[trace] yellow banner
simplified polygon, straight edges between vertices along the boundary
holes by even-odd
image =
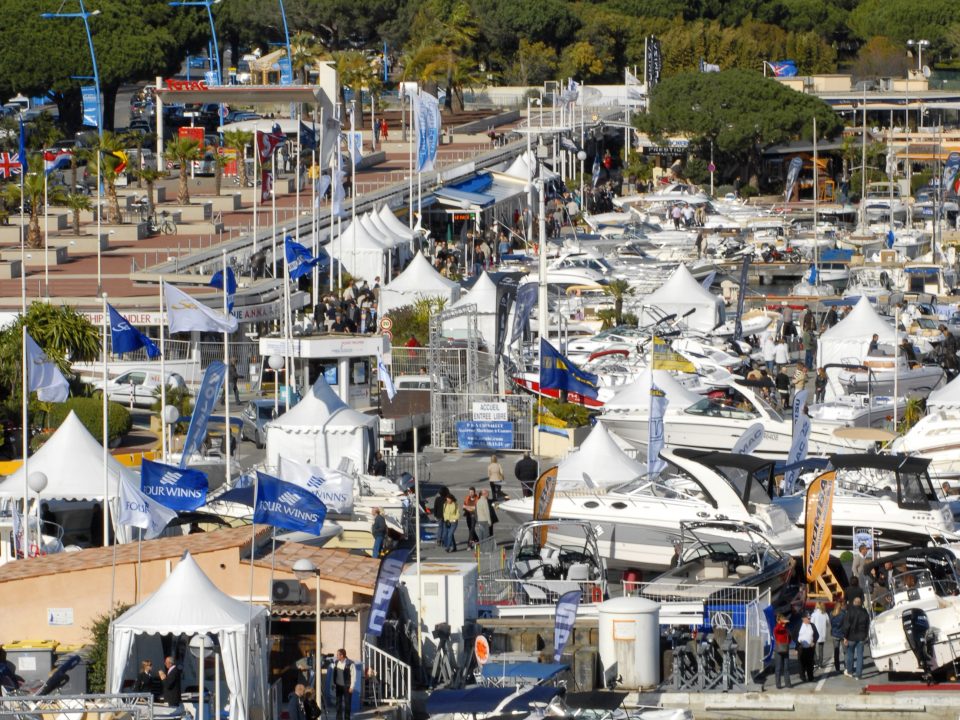
[[[807,491],[805,513],[805,548],[804,565],[807,582],[812,582],[822,575],[828,564],[832,542],[832,506],[836,481],[835,472],[831,471],[816,478],[810,485]]]
[[[651,367],[655,370],[665,370],[691,373],[695,372],[695,366],[680,354],[672,350],[669,343],[665,340],[654,336],[652,339],[652,360]]]
[[[533,520],[544,520],[549,518],[557,481],[558,467],[554,466],[541,474],[535,483],[533,493]],[[540,545],[544,546],[547,536],[547,528],[543,526],[540,530]]]
[[[540,414],[537,421],[539,425],[544,425],[559,428],[565,428],[567,424],[566,421],[564,421],[551,415]]]

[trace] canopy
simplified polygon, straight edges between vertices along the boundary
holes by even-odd
[[[475,304],[477,311],[477,329],[486,344],[487,348],[494,348],[496,343],[498,299],[498,289],[496,284],[485,270],[477,279],[471,289],[451,306],[451,309]],[[466,336],[469,324],[467,316],[460,316],[444,321],[444,332],[452,332],[453,337]]]
[[[351,222],[326,248],[330,256],[338,260],[350,273],[354,278],[367,280],[372,287],[375,277],[386,278],[386,256],[388,249],[382,242],[369,233],[359,220],[355,223]]]
[[[416,236],[415,232],[400,221],[387,205],[385,205],[380,208],[379,215],[380,219],[384,222],[385,226],[396,234],[407,239],[412,241]]]
[[[378,235],[386,240],[386,244],[395,248],[409,247],[409,240],[405,237],[400,235],[390,228],[385,223],[376,212],[370,212],[364,214],[364,220],[367,227]]]
[[[701,396],[689,390],[678,382],[672,374],[663,370],[652,370],[648,367],[632,382],[621,387],[611,399],[604,404],[603,413],[620,411],[648,413],[649,409],[651,376],[655,385],[664,392],[667,398],[669,409],[683,409],[702,399]]]
[[[130,609],[110,624],[110,693],[121,693],[126,670],[135,677],[141,658],[134,656],[136,635],[183,634],[187,635],[208,634],[216,636],[219,643],[224,676],[229,692],[229,716],[235,720],[247,720],[247,707],[261,707],[264,696],[269,648],[265,641],[267,613],[266,608],[234,599],[217,588],[188,552],[152,596]]]
[[[647,472],[645,464],[631,459],[620,447],[602,424],[598,422],[576,452],[572,453],[558,465],[557,490],[576,490],[606,488],[626,483]]]
[[[516,157],[513,161],[503,172],[503,174],[519,179],[528,180],[530,176],[530,168],[535,166],[536,161],[533,151],[523,153]],[[540,163],[540,172],[545,179],[552,179],[560,177],[559,173],[554,172]]]
[[[405,270],[389,284],[381,289],[379,308],[380,317],[387,315],[391,309],[409,305],[422,298],[436,298],[445,301],[448,306],[460,297],[460,288],[459,284],[442,276],[421,253],[417,253]]]
[[[944,410],[960,410],[960,375],[945,385],[931,392],[927,399],[926,404],[929,413]]]
[[[866,297],[861,297],[849,314],[822,334],[817,344],[819,367],[832,363],[850,363],[859,364],[868,354],[870,343],[873,335],[877,334],[881,344],[892,346],[897,343],[897,335],[893,327],[878,315]]]
[[[517,662],[509,662],[495,661],[485,663],[482,668],[482,677],[486,679],[529,679],[541,682],[548,680],[565,671],[569,670],[570,666],[563,663]]]
[[[661,319],[662,314],[676,314],[679,318],[692,310],[693,312],[682,320],[691,330],[710,331],[725,322],[725,312],[722,299],[710,293],[693,277],[685,265],[681,263],[667,281],[643,300],[639,323],[644,325],[653,323]],[[658,308],[661,313],[651,312],[649,308]]]
[[[267,424],[266,461],[269,467],[278,468],[280,455],[300,462],[337,469],[343,459],[351,460],[355,471],[362,473],[366,471],[376,432],[377,418],[350,408],[335,393],[321,374],[307,394],[299,403],[275,420]]]

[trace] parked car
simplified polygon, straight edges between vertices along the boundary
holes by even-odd
[[[108,399],[118,403],[140,407],[150,407],[156,400],[155,392],[159,389],[161,375],[158,369],[147,368],[134,368],[108,381],[107,386]],[[176,373],[168,373],[167,378],[167,387],[185,389],[187,385],[183,377]],[[95,391],[103,391],[103,380],[92,382]]]
[[[277,412],[275,412],[275,403],[273,399],[256,399],[248,402],[242,414],[243,423],[240,434],[241,440],[250,440],[259,448],[264,448],[266,440],[266,424],[286,412],[287,406],[284,399],[280,399]]]

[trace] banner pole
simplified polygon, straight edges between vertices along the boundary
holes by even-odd
[[[25,313],[22,319],[21,336],[22,362],[22,383],[21,387],[22,403],[22,443],[24,490],[22,515],[23,543],[22,551],[24,560],[30,557],[29,531],[29,514],[28,510],[29,498],[29,469],[28,465],[29,447],[28,402],[29,389],[28,372],[28,363],[26,345],[27,327]],[[26,274],[21,268],[21,278]]]
[[[229,334],[226,328],[223,332],[223,357],[226,370],[224,374],[225,455],[225,484],[229,487],[231,476],[232,434],[230,409],[231,379],[231,365],[229,355]],[[226,250],[222,250],[223,303],[223,310],[225,318],[230,318],[230,313],[228,299],[228,267]],[[233,384],[237,381],[234,368]]]
[[[159,294],[160,316],[159,333],[160,349],[161,399],[161,409],[160,413],[161,425],[161,461],[166,462],[168,451],[169,449],[167,439],[167,426],[165,409],[167,404],[166,392],[165,351],[165,319],[164,282],[161,278]],[[172,446],[172,436],[170,443]]]
[[[102,292],[102,308],[103,312],[102,325],[103,338],[102,343],[102,374],[103,378],[102,407],[102,436],[103,446],[102,450],[103,472],[103,548],[109,544],[109,479],[108,456],[108,360],[107,352],[108,332],[108,322],[107,293]]]
[[[257,237],[258,221],[257,213],[258,205],[258,195],[262,190],[262,183],[258,190],[257,180],[260,179],[259,156],[259,148],[257,140],[257,136],[260,131],[256,130],[254,132],[253,154],[254,164],[254,176],[252,181],[253,189],[253,231],[252,235],[253,243],[253,252],[255,255],[258,251],[258,235]]]

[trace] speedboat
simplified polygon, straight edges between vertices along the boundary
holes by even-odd
[[[895,392],[913,396],[926,397],[931,392],[946,383],[946,373],[940,365],[910,362],[903,356],[870,355],[862,359],[860,366],[846,366],[838,372],[838,379],[845,392],[850,393],[856,392],[891,395]]]
[[[907,547],[928,542],[931,535],[953,534],[955,527],[953,513],[948,503],[941,501],[935,492],[928,471],[929,461],[921,458],[886,454],[845,454],[830,456],[831,472],[836,482],[832,508],[833,538],[842,538],[851,543],[856,529],[871,528],[877,533],[884,548]],[[799,527],[805,524],[806,496],[802,488],[796,494],[774,498],[774,504],[784,510]]]
[[[886,595],[877,599],[888,608],[874,617],[870,629],[870,654],[878,671],[919,674],[930,680],[955,673],[955,664],[960,657],[960,646],[956,643],[960,635],[960,579],[957,572],[957,555],[948,547],[925,547],[912,549],[869,564],[868,571],[884,562],[892,562],[894,567]]]
[[[775,547],[790,554],[799,553],[803,542],[803,533],[782,509],[772,503],[769,491],[773,478],[774,462],[744,454],[731,454],[683,448],[663,451],[659,457],[668,465],[658,476],[642,476],[620,486],[605,490],[588,489],[556,491],[550,511],[553,518],[578,520],[592,524],[597,530],[599,552],[611,563],[661,569],[669,567],[673,553],[673,541],[681,539],[681,522],[737,520],[750,523],[758,528]],[[519,522],[529,520],[533,513],[533,498],[515,498],[501,504],[497,510]],[[561,528],[550,533],[558,543],[568,544]]]
[[[759,389],[742,382],[729,380],[719,386],[711,396],[701,398],[692,404],[679,407],[670,402],[663,417],[665,442],[668,447],[729,452],[747,429],[759,422],[764,426],[764,438],[753,454],[780,460],[788,454],[793,441],[792,422],[786,419],[760,395]],[[645,449],[649,435],[649,405],[618,405],[614,399],[605,406],[598,419],[610,430],[638,449]],[[809,454],[818,455],[869,448],[868,442],[836,437],[833,425],[822,425],[814,420],[809,437]]]
[[[732,521],[681,522],[681,532],[679,564],[644,585],[640,595],[659,602],[686,599],[718,601],[739,599],[737,590],[741,588],[751,588],[763,593],[769,590],[772,604],[779,606],[781,593],[787,586],[794,572],[796,560],[774,547],[756,527],[747,523]]]
[[[960,416],[953,410],[940,410],[928,414],[922,418],[906,433],[891,444],[891,451],[922,457],[930,462],[929,473],[939,479],[960,477]]]
[[[863,206],[865,215],[868,220],[887,222],[898,221],[902,222],[906,220],[906,206],[901,198],[899,186],[895,183],[885,182],[873,182],[867,184],[864,196],[861,202]]]
[[[863,393],[852,393],[838,396],[831,400],[807,406],[809,415],[820,425],[834,425],[838,427],[887,428],[890,424],[894,415],[902,419],[908,398],[900,395],[895,402],[892,396]]]

